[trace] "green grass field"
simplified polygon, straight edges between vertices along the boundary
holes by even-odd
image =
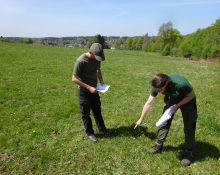
[[[103,77],[106,83],[112,85],[107,93],[101,95],[103,115],[107,126],[113,134],[111,138],[103,137],[95,144],[84,138],[84,129],[82,123],[77,101],[77,86],[71,82],[73,64],[76,58],[87,50],[81,49],[61,48],[30,45],[0,43],[0,153],[1,157],[0,174],[96,174],[129,174],[133,175],[148,174],[172,174],[176,175],[195,174],[220,174],[220,168],[220,77],[220,63],[213,63],[188,61],[182,58],[163,57],[157,54],[135,51],[116,51],[106,50],[106,60],[102,65]],[[150,88],[148,82],[153,75],[160,72],[169,73],[180,73],[189,79],[193,86],[197,97],[198,108],[197,139],[195,154],[195,162],[189,167],[183,168],[180,164],[179,155],[184,139],[182,118],[180,111],[176,114],[173,122],[162,153],[157,155],[149,155],[146,150],[154,144],[157,129],[155,123],[161,115],[163,103],[163,97],[159,96],[149,115],[145,118],[144,125],[135,130],[133,128],[140,115],[143,106],[149,94]],[[93,129],[97,130],[93,119]]]

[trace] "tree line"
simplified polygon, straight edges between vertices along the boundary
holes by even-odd
[[[177,56],[189,58],[194,59],[207,59],[212,58],[220,60],[220,18],[215,23],[208,27],[204,29],[199,29],[195,32],[187,35],[181,35],[179,31],[173,27],[172,22],[168,22],[161,25],[158,31],[158,35],[150,37],[147,33],[142,37],[130,37],[126,39],[119,39],[116,41],[114,46],[118,49],[122,49],[123,48],[131,50],[143,50],[149,52],[158,52],[165,56]]]
[[[192,59],[207,59],[211,58],[220,60],[220,19],[217,19],[215,23],[208,27],[204,29],[199,29],[195,32],[187,35],[182,35],[177,29],[173,28],[172,22],[168,22],[164,23],[159,27],[157,36],[149,36],[147,33],[143,36],[130,37],[126,37],[111,36],[109,37],[98,34],[94,36],[65,37],[61,38],[52,37],[40,38],[25,38],[13,37],[11,38],[7,37],[5,38],[1,36],[0,40],[6,42],[11,42],[31,44],[36,43],[53,46],[78,47],[85,47],[89,48],[93,42],[97,42],[103,45],[104,49],[117,49],[138,50],[142,50],[148,52],[156,52],[160,53],[165,56],[177,56],[184,57]]]

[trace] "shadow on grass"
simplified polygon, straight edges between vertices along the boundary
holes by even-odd
[[[194,153],[194,161],[202,161],[207,158],[215,159],[218,160],[220,156],[220,150],[215,146],[205,142],[197,141],[195,145],[195,149],[193,155]],[[183,144],[180,145],[176,147],[170,146],[164,146],[163,150],[164,152],[175,151],[183,151],[181,150],[185,147],[184,146]],[[181,159],[181,155],[180,154],[177,156],[180,160]]]
[[[195,157],[197,161],[203,160],[204,159],[208,157],[214,159],[219,159],[220,155],[220,150],[215,146],[205,142],[196,142],[196,148],[194,152],[195,152]]]
[[[146,127],[140,126],[138,128],[134,129],[134,125],[130,125],[132,126],[121,126],[117,128],[109,128],[108,131],[110,132],[110,136],[106,136],[101,134],[96,134],[97,136],[101,138],[106,137],[106,138],[109,137],[111,138],[116,137],[135,137],[135,138],[140,136],[144,134],[144,135],[152,140],[156,138],[156,134],[152,132],[148,132]]]

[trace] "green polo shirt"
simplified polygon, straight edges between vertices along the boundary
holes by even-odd
[[[87,58],[85,53],[84,53],[76,60],[75,65],[73,70],[73,74],[80,78],[81,81],[93,87],[96,87],[97,83],[97,71],[100,67],[100,62],[94,59],[91,59],[93,60]]]
[[[169,76],[171,80],[169,84],[168,84],[166,89],[164,93],[161,94],[169,96],[171,100],[177,103],[183,99],[186,95],[190,93],[193,89],[191,85],[187,79],[180,75],[176,74],[171,74],[167,75]],[[151,96],[155,97],[159,94],[158,93],[154,87],[151,91]]]

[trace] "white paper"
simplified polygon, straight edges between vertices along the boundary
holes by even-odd
[[[103,93],[107,92],[110,86],[111,85],[101,84],[97,84],[96,90]]]
[[[171,118],[173,114],[171,111],[171,110],[173,106],[172,106],[168,108],[163,114],[160,119],[156,122],[156,126],[159,127],[161,126],[170,119],[171,119]]]

